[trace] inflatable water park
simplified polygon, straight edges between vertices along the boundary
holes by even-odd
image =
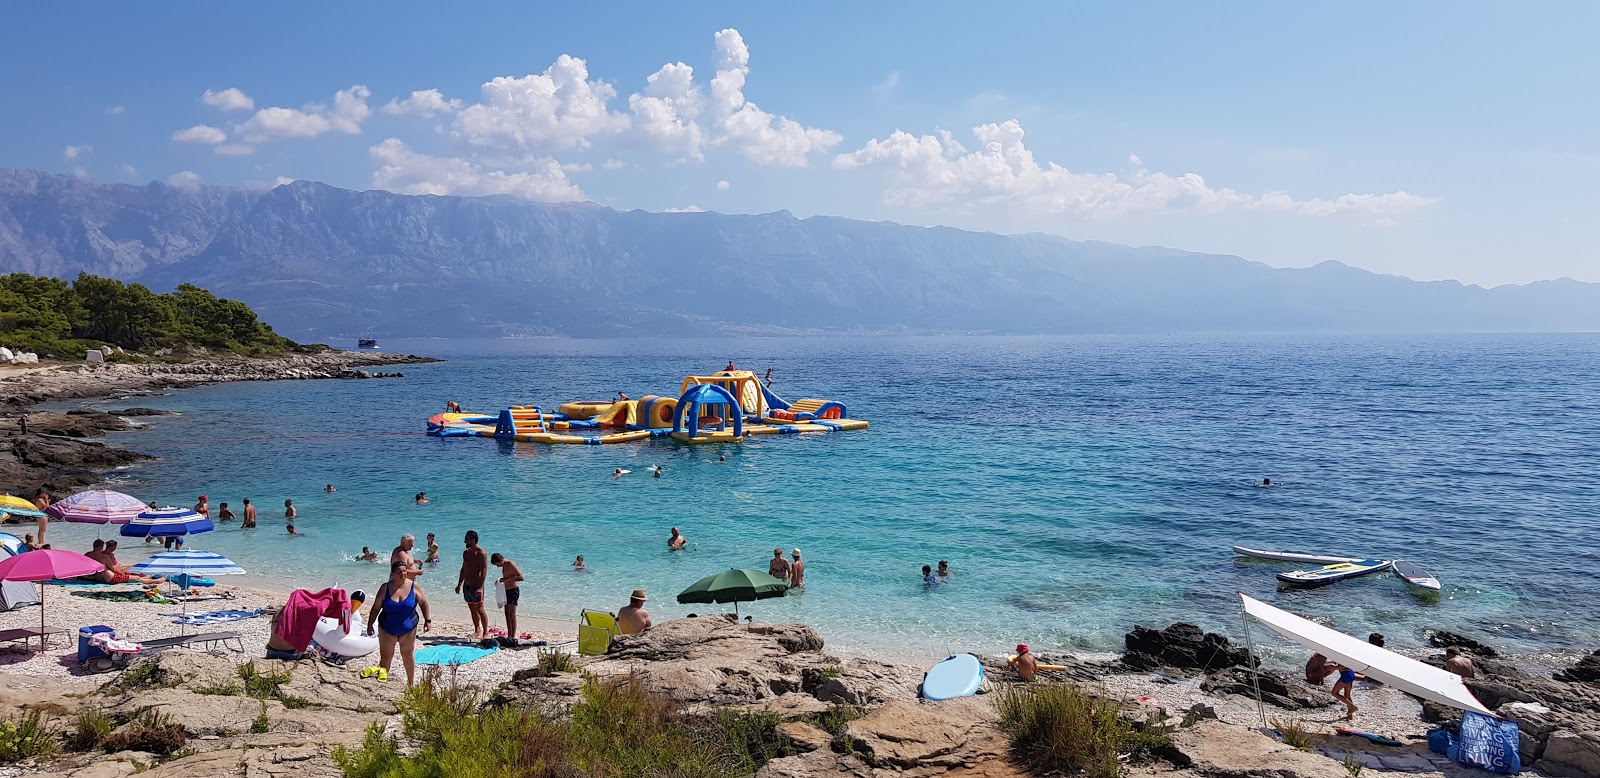
[[[494,414],[468,413],[456,407],[427,419],[427,435],[439,437],[479,437],[534,443],[596,445],[668,438],[688,444],[741,443],[746,436],[822,433],[868,428],[866,420],[850,418],[845,404],[827,399],[804,399],[789,403],[776,395],[750,371],[726,370],[707,375],[690,375],[684,379],[677,397],[646,395],[634,400],[623,394],[615,401],[580,401],[561,404],[553,412],[536,405],[513,405]]]

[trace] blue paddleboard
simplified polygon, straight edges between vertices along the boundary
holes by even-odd
[[[926,699],[935,701],[974,695],[980,686],[984,677],[984,671],[977,657],[969,653],[954,655],[936,664],[926,672],[921,687],[921,695]]]

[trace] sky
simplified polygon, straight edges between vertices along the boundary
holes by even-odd
[[[848,3],[547,4],[87,2],[13,5],[0,58],[0,167],[45,169],[107,182],[268,187],[294,179],[412,194],[508,194],[543,201],[590,200],[620,209],[824,215],[1228,253],[1286,268],[1336,260],[1382,273],[1492,285],[1565,277],[1600,282],[1600,45],[1600,3],[1552,2],[1511,6],[1467,2],[910,4]]]

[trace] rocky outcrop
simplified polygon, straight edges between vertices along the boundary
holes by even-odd
[[[1316,688],[1276,671],[1260,671],[1258,675],[1245,668],[1232,668],[1207,676],[1201,683],[1200,690],[1215,694],[1235,694],[1255,699],[1258,689],[1263,702],[1288,710],[1303,710],[1333,706],[1337,703],[1325,689]]]
[[[40,487],[56,493],[68,493],[102,481],[102,472],[153,458],[149,456],[81,439],[34,434],[31,426],[34,415],[30,415],[30,434],[22,435],[10,429],[0,434],[0,492],[30,496]]]
[[[1215,633],[1205,633],[1197,625],[1178,623],[1160,631],[1137,625],[1125,637],[1126,650],[1122,658],[1123,664],[1130,668],[1143,671],[1161,668],[1171,668],[1209,672],[1234,667],[1248,666],[1249,656],[1246,647],[1231,645],[1226,637]]]
[[[1475,639],[1447,630],[1425,630],[1425,635],[1430,645],[1439,648],[1457,647],[1473,656],[1492,659],[1498,657],[1499,653],[1493,648]]]
[[[1468,687],[1479,700],[1505,718],[1517,722],[1521,734],[1520,749],[1524,766],[1549,775],[1594,778],[1600,775],[1600,682],[1565,680],[1586,676],[1594,658],[1592,654],[1572,668],[1556,673],[1554,678],[1535,677],[1519,671],[1512,673],[1497,672],[1500,662],[1478,662],[1480,677],[1466,681]]]
[[[1600,683],[1600,651],[1595,651],[1571,667],[1555,673],[1554,678],[1557,680],[1576,683]]]

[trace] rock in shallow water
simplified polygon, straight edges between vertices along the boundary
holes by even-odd
[[[1214,671],[1233,667],[1248,666],[1249,658],[1247,648],[1230,645],[1228,638],[1215,633],[1205,633],[1197,625],[1178,623],[1160,631],[1138,625],[1125,636],[1126,651],[1122,659],[1124,664],[1136,670],[1150,670],[1165,667],[1193,670]]]

